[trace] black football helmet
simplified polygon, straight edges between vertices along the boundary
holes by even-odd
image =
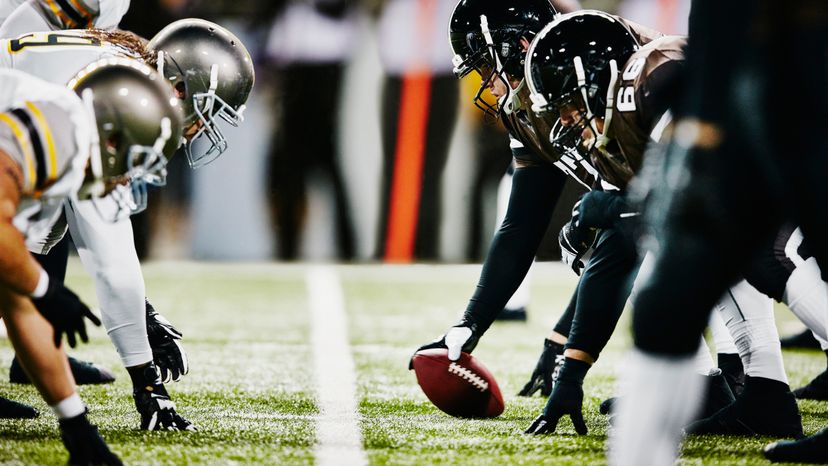
[[[82,99],[94,121],[95,129],[89,164],[90,172],[78,194],[78,199],[98,200],[108,195],[115,200],[116,211],[110,212],[109,208],[96,206],[104,219],[114,221],[143,210],[147,204],[147,185],[165,185],[167,159],[175,153],[181,140],[182,130],[182,115],[180,103],[169,86],[164,83],[163,77],[154,70],[138,61],[124,58],[109,58],[92,63],[79,72],[69,85]]]
[[[496,115],[498,110],[480,97],[493,77],[504,80],[511,92],[512,88],[503,74],[507,73],[514,78],[523,78],[525,54],[519,40],[524,37],[530,42],[539,31],[558,14],[548,0],[461,0],[456,6],[451,18],[449,28],[449,39],[454,55],[453,61],[455,77],[461,78],[474,71],[478,72],[483,80],[481,86],[474,99],[474,104],[487,114]],[[511,99],[501,105],[509,112]]]
[[[590,152],[594,148],[601,148],[607,142],[603,132],[598,130],[596,117],[604,118],[604,131],[608,127],[612,116],[613,94],[621,69],[629,58],[638,49],[639,44],[626,25],[616,18],[600,11],[584,10],[560,16],[541,31],[531,45],[527,55],[525,72],[532,102],[532,110],[537,113],[554,112],[549,118],[558,117],[550,135],[550,142],[565,154],[575,150]],[[562,123],[559,111],[567,107],[577,109],[580,116],[575,123],[567,126]],[[586,145],[582,134],[588,126],[594,134],[592,140]]]
[[[214,23],[200,19],[190,18],[171,23],[154,36],[146,46],[153,58],[151,62],[175,89],[183,102],[185,135],[188,139],[185,149],[191,168],[202,167],[214,160],[227,149],[227,141],[218,125],[218,118],[236,127],[242,121],[245,104],[254,84],[255,75],[251,56],[240,40],[228,30]],[[204,135],[209,142],[209,146],[205,151],[198,153],[193,149],[194,145]]]

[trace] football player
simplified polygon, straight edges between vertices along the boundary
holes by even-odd
[[[76,393],[61,342],[64,333],[70,346],[75,346],[76,336],[87,342],[84,318],[100,326],[99,321],[83,303],[58,280],[53,280],[27,250],[45,248],[59,240],[66,231],[62,205],[69,198],[84,199],[116,208],[129,208],[111,196],[130,185],[136,189],[162,174],[166,163],[163,151],[173,151],[181,134],[181,112],[160,75],[137,62],[113,60],[94,64],[81,72],[72,84],[82,100],[64,86],[50,84],[20,72],[0,69],[0,104],[4,110],[0,115],[0,189],[5,227],[0,230],[0,246],[5,250],[0,256],[0,312],[6,322],[9,336],[25,370],[58,417],[64,443],[70,454],[70,464],[121,464],[120,460],[110,451],[86,416],[86,408]]]
[[[667,36],[643,46],[613,71],[611,64],[596,57],[605,45],[596,39],[602,29],[582,15],[572,15],[571,19],[563,17],[541,33],[530,51],[527,68],[532,70],[528,82],[539,111],[554,109],[553,118],[560,112],[559,140],[576,150],[586,145],[591,159],[606,178],[623,186],[642,164],[643,151],[650,139],[656,139],[670,113],[664,113],[677,88],[675,80],[682,77],[684,38]],[[743,391],[731,406],[711,417],[688,426],[688,433],[703,433],[801,435],[800,417],[785,375],[770,300],[760,295],[758,290],[801,311],[809,299],[806,290],[791,289],[798,280],[819,280],[819,276],[803,268],[801,277],[795,279],[796,262],[803,262],[807,257],[791,228],[785,228],[744,270],[747,281],[731,288],[717,306],[738,348],[747,372]],[[564,230],[564,234],[585,236],[583,229],[598,222],[598,228],[623,228],[624,211],[631,208],[619,197],[584,207],[584,199],[576,213],[575,226]],[[566,407],[566,396],[556,401],[553,393],[545,412],[555,412]],[[566,142],[565,130],[575,127],[575,139]],[[583,378],[577,378],[569,390],[578,393]],[[623,48],[616,44],[611,49],[614,53]],[[557,422],[554,417],[539,422]],[[579,32],[585,41],[578,45]],[[583,199],[599,195],[594,191]],[[592,57],[581,62],[580,57]]]
[[[123,56],[138,60],[142,59],[158,69],[175,90],[185,112],[186,152],[192,166],[199,167],[214,159],[226,149],[227,143],[218,126],[218,118],[238,125],[253,82],[253,69],[249,54],[239,40],[224,28],[206,21],[190,19],[174,22],[157,34],[145,48],[137,36],[118,31],[68,31],[56,33],[31,33],[9,41],[3,50],[21,50],[0,56],[0,64],[32,72],[55,82],[66,81],[66,69],[108,56]],[[178,414],[163,385],[163,381],[178,380],[188,369],[186,356],[177,341],[181,335],[145,302],[143,281],[128,219],[124,217],[112,223],[101,221],[93,204],[70,201],[66,214],[72,236],[85,267],[95,278],[105,324],[132,379],[136,406],[141,415],[141,428],[191,430],[193,425]],[[46,265],[65,269],[67,251],[63,249],[58,257],[47,257]],[[38,52],[26,54],[26,47]],[[140,201],[134,212],[146,204]],[[157,367],[163,368],[162,378]]]
[[[636,348],[621,379],[629,396],[621,401],[618,424],[610,440],[610,462],[623,465],[668,464],[674,460],[682,425],[676,419],[690,414],[694,407],[698,389],[688,378],[693,341],[701,334],[710,304],[733,282],[764,241],[776,234],[783,221],[798,222],[825,277],[828,226],[822,213],[826,199],[820,176],[826,167],[825,142],[822,138],[787,138],[792,130],[806,135],[825,126],[826,113],[811,111],[828,103],[824,85],[828,76],[828,62],[810,59],[825,54],[828,23],[825,16],[811,13],[824,10],[816,2],[790,1],[782,11],[765,1],[746,5],[694,2],[691,15],[686,86],[676,107],[676,116],[660,173],[666,182],[656,184],[648,204],[648,221],[654,228],[655,266],[634,302],[633,331]],[[778,445],[765,453],[778,459],[802,461],[803,457],[780,454],[788,449]],[[669,400],[655,392],[655,386],[671,394]],[[792,115],[809,115],[803,121]]]

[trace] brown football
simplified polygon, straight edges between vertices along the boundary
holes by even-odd
[[[504,402],[496,381],[487,368],[478,360],[464,352],[457,361],[449,361],[447,348],[435,348],[417,352],[413,357],[413,367],[420,387],[431,402],[441,410],[450,415],[458,417],[496,417],[504,411]]]

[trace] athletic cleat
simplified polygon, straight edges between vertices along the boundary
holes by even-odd
[[[745,390],[734,402],[707,418],[692,423],[684,429],[688,435],[705,435],[709,434],[726,435],[761,435],[794,438],[803,437],[801,419],[796,400],[786,384],[773,380],[747,376]]]
[[[94,363],[82,361],[68,356],[69,363],[76,385],[108,384],[115,381],[115,377],[113,373],[107,369]],[[11,383],[26,384],[31,384],[30,379],[23,369],[16,357],[12,359],[9,378]]]
[[[122,466],[122,462],[108,447],[98,432],[97,427],[89,422],[85,413],[72,418],[59,420],[62,440],[70,455],[68,465],[95,465]]]
[[[706,392],[705,402],[700,413],[695,419],[703,419],[712,415],[731,404],[735,399],[733,394],[723,374],[705,376]],[[612,397],[603,401],[599,406],[599,412],[604,415],[610,415],[609,422],[613,422],[614,418],[611,414],[618,399],[617,397]]]
[[[801,333],[780,339],[781,347],[785,349],[821,349],[819,343],[813,335],[811,331],[806,329]]]
[[[828,401],[828,368],[827,370],[818,375],[810,382],[806,385],[793,391],[794,396],[798,399],[802,399],[824,401]]]
[[[0,419],[32,419],[39,416],[39,412],[34,408],[28,405],[21,403],[2,397],[0,397]]]
[[[781,462],[823,464],[828,463],[828,429],[825,429],[813,435],[794,441],[779,441],[766,445],[763,450],[765,457],[772,462]]]
[[[176,405],[169,397],[165,387],[161,384],[156,384],[133,391],[133,395],[137,411],[141,416],[141,430],[197,431],[196,427],[192,423],[181,416],[176,411]]]
[[[527,321],[527,312],[525,307],[521,307],[516,309],[511,309],[505,308],[497,315],[496,320],[499,321],[508,321],[523,322]]]
[[[741,361],[741,357],[737,354],[719,353],[717,357],[718,362],[718,366],[722,373],[730,389],[734,396],[739,396],[744,389],[745,375],[743,365]]]

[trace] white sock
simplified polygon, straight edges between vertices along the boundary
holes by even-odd
[[[714,372],[718,368],[711,355],[710,350],[704,338],[701,338],[699,347],[693,358],[694,369],[697,374],[707,376]]]
[[[700,407],[703,395],[703,379],[694,372],[693,357],[679,358],[658,357],[634,350],[627,359],[620,381],[616,427],[610,431],[608,459],[611,465],[622,466],[672,465],[676,459],[683,428],[697,412]]]
[[[828,349],[828,333],[826,329],[828,314],[828,285],[822,280],[820,271],[815,258],[809,258],[797,266],[787,281],[783,301],[791,310],[812,332],[819,342],[823,350]]]
[[[532,271],[535,268],[534,261],[524,279],[505,306],[505,309],[518,310],[516,309],[526,308],[529,302],[530,296],[530,287]]]
[[[723,320],[720,312],[711,312],[709,323],[709,327],[715,348],[717,353],[737,354],[738,352],[735,342]],[[716,305],[716,310],[733,302],[727,293]]]
[[[75,393],[54,405],[50,405],[58,419],[65,419],[75,417],[84,413],[86,408],[83,402],[76,391]]]
[[[761,377],[782,382],[787,384],[788,380],[784,370],[780,343],[773,312],[773,304],[772,300],[754,288],[744,280],[729,289],[725,296],[731,298],[730,303],[718,309],[735,342],[745,369],[745,374],[754,377]]]

